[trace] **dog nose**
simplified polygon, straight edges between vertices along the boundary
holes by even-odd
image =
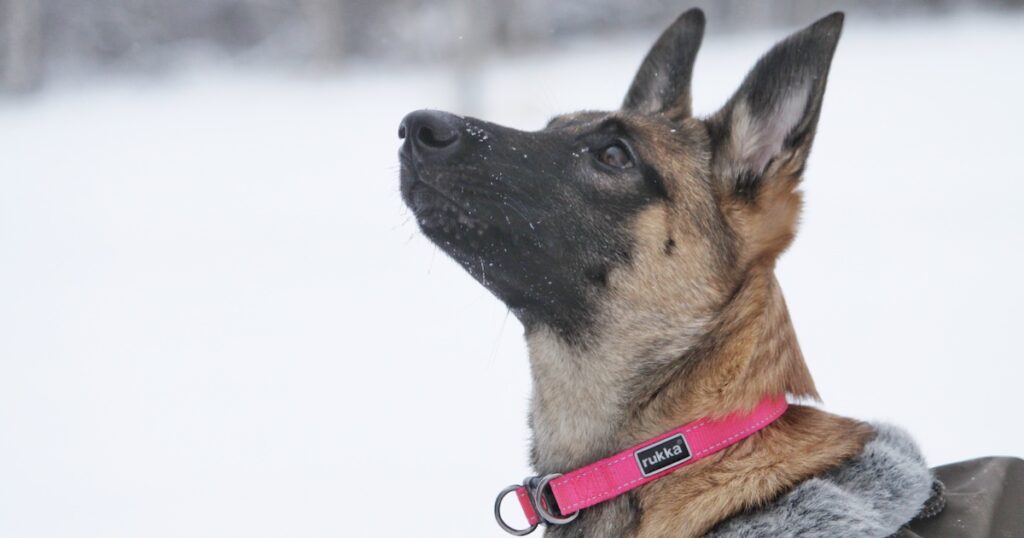
[[[459,146],[460,140],[460,119],[456,116],[445,112],[429,110],[420,110],[408,114],[402,121],[399,127],[399,137],[406,140],[406,145],[411,147],[414,153],[421,158],[427,158],[447,155]]]

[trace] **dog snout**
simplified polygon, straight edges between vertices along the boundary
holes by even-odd
[[[413,152],[416,157],[426,160],[445,157],[453,153],[461,145],[460,124],[460,117],[445,112],[429,110],[420,110],[408,114],[402,121],[399,127],[399,137],[405,140],[405,147]]]

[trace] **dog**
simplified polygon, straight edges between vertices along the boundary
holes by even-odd
[[[579,468],[687,423],[752,411],[769,395],[786,395],[798,401],[819,399],[803,357],[773,268],[795,236],[802,202],[800,188],[822,107],[830,66],[841,33],[843,14],[835,13],[786,38],[764,54],[720,111],[701,119],[691,114],[691,75],[706,23],[702,11],[686,11],[661,35],[643,61],[618,111],[586,111],[556,116],[541,131],[525,132],[445,112],[422,110],[406,115],[400,126],[401,195],[427,237],[509,307],[525,328],[534,388],[529,419],[533,434],[531,462],[540,476]],[[777,420],[734,445],[598,505],[579,511],[570,522],[551,517],[548,536],[699,537],[778,498],[863,456],[880,434],[874,425],[795,403]],[[926,508],[938,487],[920,458],[923,475],[913,495],[889,494],[914,498],[898,527]]]

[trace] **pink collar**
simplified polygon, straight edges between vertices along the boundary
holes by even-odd
[[[527,478],[522,485],[512,485],[501,492],[495,502],[495,515],[499,525],[509,533],[520,536],[530,533],[542,522],[546,524],[565,524],[575,519],[579,511],[618,496],[722,450],[762,429],[777,419],[786,411],[788,404],[784,396],[764,398],[750,414],[735,413],[714,421],[705,418],[684,425],[607,458],[567,473]],[[500,511],[502,501],[510,492],[515,492],[530,526],[524,529],[514,529],[502,519]],[[550,510],[552,500],[557,512]],[[545,493],[550,488],[551,496]]]

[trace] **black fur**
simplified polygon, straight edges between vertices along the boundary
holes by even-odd
[[[626,228],[633,213],[666,197],[663,182],[653,168],[642,164],[623,170],[611,170],[594,157],[601,148],[617,142],[629,146],[629,127],[610,114],[587,113],[576,119],[552,122],[544,131],[524,132],[481,121],[438,112],[421,111],[408,115],[404,124],[405,143],[400,153],[403,198],[416,215],[425,234],[511,308],[529,330],[541,323],[575,340],[591,322],[596,302],[606,287],[609,272],[616,266],[629,263],[633,242]]]

